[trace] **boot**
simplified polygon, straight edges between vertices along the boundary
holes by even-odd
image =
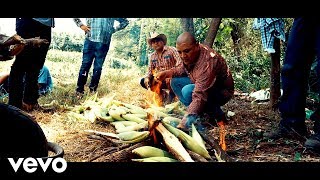
[[[320,153],[320,133],[315,133],[315,134],[311,136],[311,137],[307,139],[304,145],[307,149],[309,149],[318,153]]]
[[[295,139],[303,141],[306,140],[306,139],[308,135],[307,129],[305,124],[299,125],[301,126],[295,125],[296,126],[285,124],[282,120],[279,124],[278,128],[270,132],[266,132],[263,134],[264,138],[276,140],[282,138]]]

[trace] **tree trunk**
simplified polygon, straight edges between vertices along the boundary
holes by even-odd
[[[143,29],[146,27],[144,27],[145,25],[144,20],[142,20],[140,29],[139,44],[139,55],[138,60],[139,58],[139,64],[140,66],[147,65],[148,63],[148,59],[146,51],[147,48],[146,39],[145,33]]]
[[[280,87],[280,39],[276,38],[275,37],[274,45],[275,53],[271,53],[270,55],[271,55],[271,78],[270,97],[270,104],[271,108],[275,109],[276,106],[279,98],[281,94]]]
[[[182,27],[183,31],[188,32],[189,32],[194,35],[194,27],[193,18],[181,18],[180,20]]]
[[[238,62],[240,61],[241,52],[240,49],[240,41],[242,37],[242,33],[238,24],[232,23],[230,23],[230,25],[232,28],[231,35],[233,42],[233,46],[235,57],[236,57]]]
[[[203,43],[209,46],[210,47],[212,47],[218,30],[219,28],[219,26],[221,22],[222,18],[212,18],[209,29],[208,30],[207,35]]]

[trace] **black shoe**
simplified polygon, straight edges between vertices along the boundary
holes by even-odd
[[[278,128],[270,132],[265,132],[263,135],[264,138],[276,140],[281,138],[296,139],[303,141],[306,140],[307,136],[307,130],[306,128],[302,128],[298,129],[299,128],[294,129],[293,127],[287,126],[286,126],[279,124]]]
[[[311,137],[307,139],[304,145],[307,149],[309,149],[318,153],[320,153],[320,133],[317,133],[311,136]]]
[[[77,98],[78,99],[82,99],[84,95],[84,92],[75,91],[77,92],[75,93]]]

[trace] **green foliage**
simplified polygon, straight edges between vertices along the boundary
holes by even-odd
[[[60,33],[54,32],[52,36],[52,40],[50,45],[50,49],[55,49],[65,51],[72,51],[81,52],[83,48],[84,35],[73,35],[66,33]]]
[[[254,18],[222,18],[213,46],[213,48],[223,56],[227,61],[235,80],[236,89],[246,92],[262,89],[270,86],[270,71],[271,67],[270,58],[270,54],[266,53],[262,48],[260,31],[252,28]],[[153,50],[148,46],[147,41],[150,32],[156,31],[160,33],[164,33],[167,37],[167,45],[171,46],[175,46],[176,39],[182,31],[180,23],[180,18],[131,18],[128,26],[124,29],[113,34],[110,49],[107,57],[110,68],[121,69],[130,67],[130,63],[136,64],[143,70],[147,69],[149,55]],[[70,35],[62,33],[53,34],[53,39],[51,45],[51,49],[67,51],[71,51],[82,52],[84,35]],[[203,42],[206,37],[209,26],[212,18],[193,18],[196,38],[199,42]],[[63,62],[66,58],[73,62],[81,61],[81,54],[73,57],[63,56],[61,57],[52,53],[50,58],[55,62]],[[239,51],[236,53],[236,47],[230,33],[238,33],[239,39],[237,42]],[[293,21],[293,18],[284,18],[286,23],[286,30],[289,30]],[[285,44],[281,45],[281,60],[283,59],[285,50]]]

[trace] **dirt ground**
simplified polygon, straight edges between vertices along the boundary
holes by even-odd
[[[263,139],[262,133],[276,127],[280,119],[278,113],[269,108],[268,102],[260,103],[252,103],[252,99],[249,99],[248,96],[234,96],[236,97],[226,104],[223,108],[225,112],[234,112],[233,116],[229,117],[227,128],[226,142],[227,148],[226,153],[237,161],[242,162],[320,162],[320,155],[307,150],[303,146],[303,142],[288,139],[270,140]],[[64,158],[70,162],[113,162],[113,159],[106,159],[110,153],[119,151],[125,147],[122,145],[116,145],[109,141],[98,139],[88,135],[84,130],[89,129],[93,129],[99,131],[110,132],[114,132],[113,128],[110,124],[104,123],[93,124],[84,122],[75,124],[66,119],[65,112],[44,113],[36,112],[37,120],[43,129],[49,141],[55,142],[64,148],[65,153]],[[219,128],[213,127],[209,129],[211,138],[218,140],[219,134]],[[306,120],[308,126],[312,132],[310,120]]]

